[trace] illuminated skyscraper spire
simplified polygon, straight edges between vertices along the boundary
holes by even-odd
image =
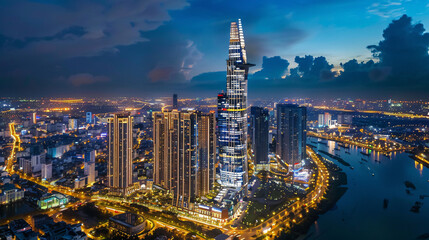
[[[254,65],[247,63],[247,59],[241,21],[240,18],[238,22],[232,22],[230,32],[229,57],[227,61],[227,85],[225,109],[227,114],[225,119],[227,131],[225,133],[226,136],[219,136],[220,139],[225,139],[228,141],[219,142],[221,185],[225,187],[230,187],[239,188],[247,183],[247,84],[248,68]]]

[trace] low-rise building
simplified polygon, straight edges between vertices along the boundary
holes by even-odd
[[[71,225],[66,223],[62,221],[63,222],[52,223],[44,225],[39,230],[42,235],[38,238],[41,240],[61,240],[65,239],[76,240],[86,240],[87,238],[86,234],[81,230],[81,224],[77,224]]]
[[[132,213],[126,212],[127,213],[120,214],[109,218],[109,227],[113,228],[120,232],[124,233],[127,235],[134,236],[138,234],[143,231],[146,227],[146,223],[145,219],[141,216]]]
[[[21,200],[24,196],[24,190],[16,188],[13,184],[8,183],[0,187],[0,204],[7,204]]]
[[[50,195],[42,197],[37,201],[39,208],[43,209],[47,209],[57,207],[66,205],[68,202],[68,198],[60,194],[54,194]]]

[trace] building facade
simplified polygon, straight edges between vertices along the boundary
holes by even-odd
[[[227,75],[226,98],[226,126],[227,130],[226,135],[227,143],[221,146],[219,151],[220,163],[220,182],[223,187],[240,188],[247,183],[247,81],[249,67],[254,65],[247,63],[247,58],[241,20],[240,21],[231,23],[229,49],[229,58],[227,61]]]
[[[132,156],[133,136],[132,134],[133,120],[129,113],[119,113],[108,119],[108,133],[109,137],[108,144],[109,153],[108,172],[108,185],[112,194],[125,196],[132,192]]]
[[[198,145],[197,149],[198,151],[198,171],[197,175],[198,195],[201,196],[208,194],[213,188],[215,182],[216,172],[215,164],[216,158],[216,119],[214,113],[198,113],[197,117],[198,131]]]
[[[87,124],[91,124],[92,122],[92,112],[86,112],[86,122]]]
[[[172,103],[172,108],[177,110],[178,108],[178,96],[177,94],[173,94]]]
[[[207,194],[213,187],[215,176],[216,143],[215,124],[215,116],[213,112],[208,114],[192,111],[173,111],[169,112],[155,112],[153,115],[153,122],[154,126],[153,130],[154,152],[155,163],[154,164],[154,184],[168,190],[173,196],[172,205],[182,208],[189,208],[190,204],[196,196],[201,196]]]
[[[52,176],[52,162],[46,162],[48,163],[43,163],[41,169],[41,176],[42,180],[51,180]]]
[[[268,147],[269,138],[268,140],[269,132],[269,118],[268,109],[260,107],[252,106],[250,109],[250,127],[249,132],[253,154],[254,163],[256,172],[263,170],[269,171],[270,161],[269,163],[268,152],[269,145]]]
[[[279,158],[281,166],[288,167],[291,169],[295,169],[295,165],[300,164],[302,160],[304,160],[306,156],[306,119],[307,117],[306,108],[291,104],[277,104],[277,135],[276,139],[277,141],[276,152]]]

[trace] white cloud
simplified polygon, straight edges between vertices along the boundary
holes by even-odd
[[[368,8],[367,6],[367,11],[371,14],[379,16],[385,18],[397,17],[403,15],[405,12],[404,6],[403,8],[402,4],[403,0],[400,0],[396,1],[388,1],[378,2],[371,4]]]

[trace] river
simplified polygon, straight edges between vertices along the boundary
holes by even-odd
[[[337,154],[355,168],[346,167],[322,153],[321,155],[331,160],[344,170],[347,175],[348,189],[333,209],[320,216],[303,239],[409,239],[416,239],[421,235],[429,233],[429,169],[417,163],[408,157],[409,153],[393,153],[390,159],[375,151],[370,151],[354,146],[347,150],[351,154],[346,154],[346,149],[335,150],[337,142],[323,140],[327,145],[314,143],[317,138],[309,138],[309,144],[316,145],[318,150],[323,150],[333,154]],[[419,213],[409,211],[417,200],[423,203]],[[416,189],[406,193],[405,181],[410,181],[415,185]],[[384,198],[389,200],[387,209],[383,207]],[[371,156],[365,156],[359,152],[369,152]],[[426,199],[421,200],[419,195],[428,195]],[[367,162],[361,160],[366,158]]]
[[[13,217],[17,215],[26,214],[30,213],[37,210],[37,209],[29,205],[27,202],[23,201],[19,201],[14,203],[6,205],[0,205],[0,220],[1,220]]]

